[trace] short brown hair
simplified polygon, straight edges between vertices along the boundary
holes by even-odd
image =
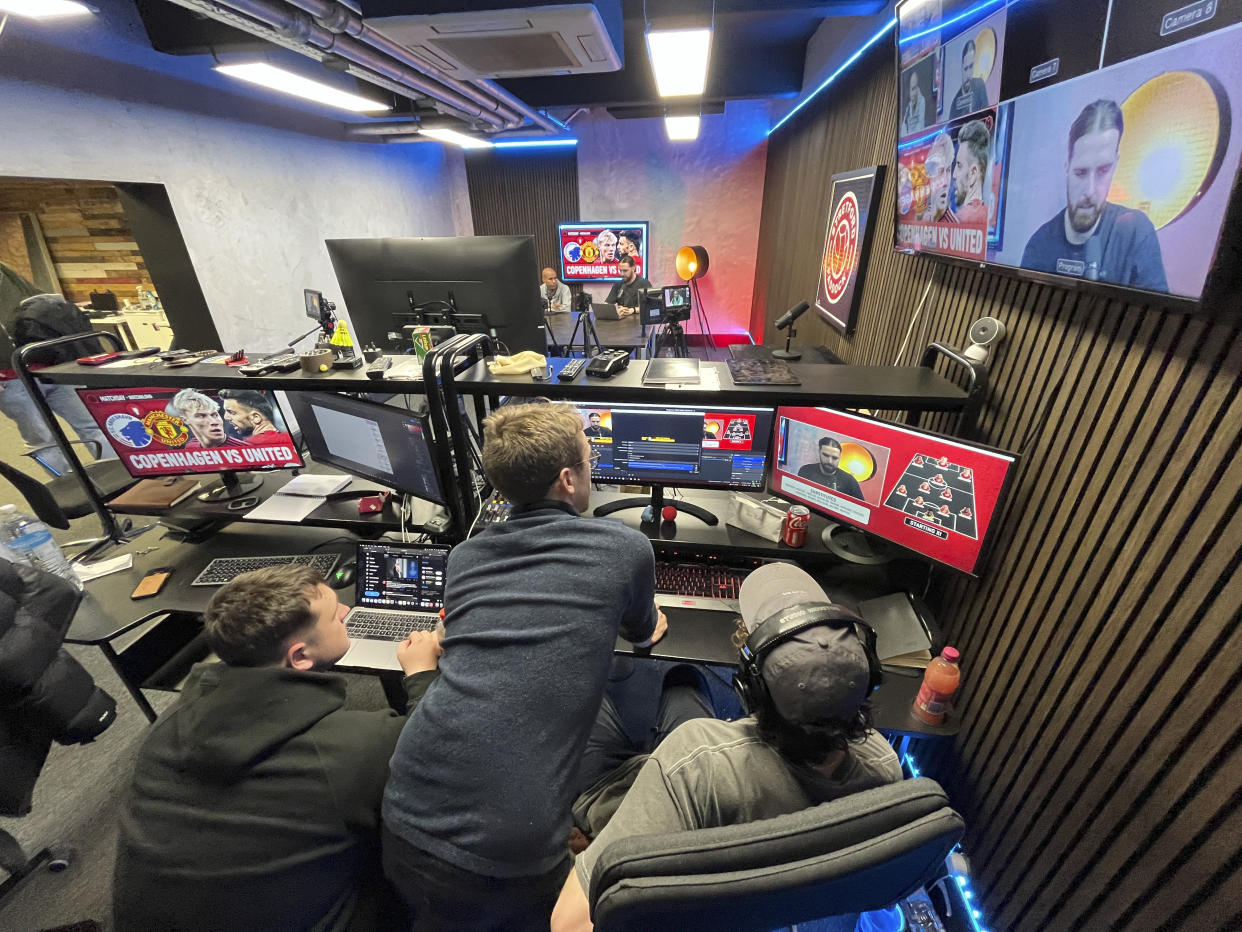
[[[511,404],[498,410],[484,421],[483,469],[492,485],[514,504],[523,505],[543,499],[563,468],[577,465],[583,459],[580,440],[583,435],[583,422],[576,409],[564,404]]]
[[[290,564],[270,567],[241,574],[222,587],[210,600],[205,613],[205,637],[210,647],[226,664],[243,667],[266,666],[280,662],[287,639],[314,626],[316,619],[310,603],[323,579],[317,569],[302,565]]]

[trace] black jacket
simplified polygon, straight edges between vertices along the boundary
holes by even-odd
[[[139,752],[130,792],[122,808],[114,893],[117,930],[334,930],[348,927],[357,909],[372,917],[383,908],[382,894],[360,882],[380,879],[378,830],[381,794],[388,775],[388,762],[405,719],[391,712],[345,710],[346,682],[339,675],[271,667],[245,668],[216,663],[196,666],[174,708],[159,719]],[[435,672],[405,678],[411,704],[418,702]]]
[[[90,675],[60,646],[82,596],[71,584],[57,576],[0,558],[0,776],[0,815],[21,816],[30,811],[32,791],[53,739],[67,745],[91,740],[115,721],[115,701],[95,685]]]

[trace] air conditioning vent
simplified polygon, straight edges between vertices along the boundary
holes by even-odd
[[[624,61],[594,4],[530,7],[519,9],[413,15],[367,16],[367,24],[458,78],[499,78],[617,71]]]

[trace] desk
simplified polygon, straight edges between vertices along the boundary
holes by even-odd
[[[626,318],[617,320],[606,320],[594,317],[595,330],[604,349],[617,348],[631,351],[643,348],[647,339],[640,322],[639,315],[632,315]],[[545,319],[549,329],[550,343],[564,347],[577,326],[580,315],[577,311],[563,314],[546,315]],[[573,345],[579,347],[583,346],[582,331],[578,331],[578,338]]]

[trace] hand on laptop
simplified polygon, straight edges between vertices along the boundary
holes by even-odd
[[[660,641],[667,631],[668,625],[667,619],[663,611],[657,607],[657,620],[655,628],[652,635],[650,643],[654,644]]]
[[[398,662],[406,676],[421,672],[435,670],[438,665],[438,660],[443,651],[441,644],[441,634],[436,631],[417,630],[413,632],[403,641],[398,644],[396,649]]]

